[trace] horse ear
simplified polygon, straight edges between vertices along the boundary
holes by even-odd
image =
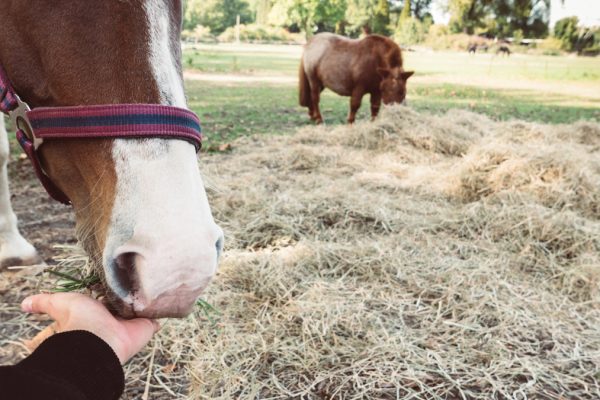
[[[377,68],[377,71],[381,77],[385,79],[386,78],[390,75],[390,69],[386,68]]]
[[[405,81],[411,76],[414,74],[414,71],[405,71],[407,72],[402,72],[401,75],[402,79]]]

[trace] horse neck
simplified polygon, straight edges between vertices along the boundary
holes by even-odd
[[[0,59],[18,93],[33,107],[119,103],[159,103],[183,106],[185,102],[181,79],[179,28],[176,23],[181,14],[173,4],[179,3],[162,0],[99,1],[77,0],[66,2],[37,2],[35,9],[19,0],[7,0],[0,15],[0,37],[11,38],[0,42]]]

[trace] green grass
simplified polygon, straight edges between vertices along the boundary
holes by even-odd
[[[209,50],[202,51],[191,49],[184,52],[183,59],[183,67],[198,70],[203,72],[220,73],[258,73],[267,74],[271,73],[284,74],[295,74],[298,69],[298,57],[287,55],[281,55],[265,53],[217,51]]]
[[[575,57],[535,56],[519,54],[508,57],[495,56],[493,53],[472,55],[454,52],[403,52],[406,69],[415,69],[420,76],[445,76],[460,77],[469,79],[474,77],[481,78],[563,82],[600,82],[600,57]],[[201,45],[196,48],[189,48],[184,51],[183,62],[184,67],[207,72],[230,73],[252,73],[259,74],[296,75],[298,63],[302,50],[301,46],[274,45],[268,46],[255,46]]]
[[[465,53],[437,52],[404,52],[406,69],[415,69],[419,75],[449,75],[467,78],[483,78],[498,79],[566,82],[570,81],[579,82],[600,81],[600,57],[572,57],[536,56],[519,54],[508,57],[495,56],[494,54],[478,54],[474,56]]]

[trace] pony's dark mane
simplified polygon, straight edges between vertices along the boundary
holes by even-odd
[[[388,66],[393,67],[401,67],[403,64],[400,47],[391,39],[380,35],[369,35],[364,38],[361,41],[365,43],[369,48],[373,48],[380,47],[384,49],[385,59],[383,60]]]

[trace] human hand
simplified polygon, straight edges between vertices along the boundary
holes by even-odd
[[[158,322],[150,319],[142,318],[127,320],[119,320],[109,312],[102,303],[82,294],[74,293],[56,293],[54,294],[41,294],[28,297],[24,299],[21,305],[22,310],[27,313],[46,314],[55,320],[55,329],[57,333],[66,331],[81,330],[89,331],[104,340],[114,351],[122,364],[128,360],[145,346],[159,328]]]

